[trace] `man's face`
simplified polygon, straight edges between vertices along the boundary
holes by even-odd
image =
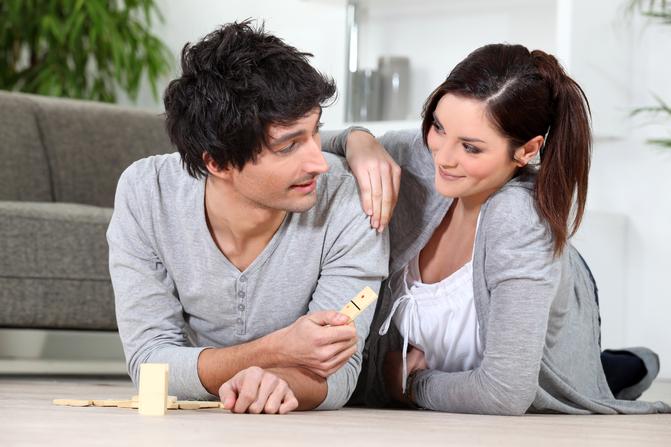
[[[328,171],[328,165],[321,151],[321,144],[319,132],[321,112],[321,108],[316,108],[310,113],[287,126],[271,125],[267,131],[268,142],[254,162],[250,161],[240,170],[233,169],[231,176],[232,185],[236,192],[253,204],[262,208],[298,212],[307,211],[315,205],[317,197],[316,192],[317,176]]]

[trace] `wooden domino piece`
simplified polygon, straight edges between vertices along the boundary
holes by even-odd
[[[148,363],[140,365],[139,398],[138,403],[139,413],[143,415],[166,415],[168,404],[168,380],[169,364],[154,364]]]
[[[179,404],[179,409],[188,410],[193,410],[211,408],[219,408],[220,402],[212,401],[177,401],[178,406]]]
[[[377,299],[377,294],[369,287],[367,286],[362,290],[343,307],[340,313],[344,314],[350,318],[350,321],[354,320],[361,312]]]
[[[90,406],[94,403],[90,400],[74,399],[55,399],[51,402],[55,405],[63,406],[84,407]]]
[[[139,404],[137,400],[127,400],[125,401],[118,401],[117,406],[119,408],[126,408],[137,409],[139,408]]]
[[[98,407],[117,407],[119,402],[121,402],[120,400],[108,399],[94,399],[92,402],[93,406]]]

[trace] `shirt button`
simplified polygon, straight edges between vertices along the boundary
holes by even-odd
[[[241,276],[239,280],[241,281],[239,282],[243,282],[243,283],[247,281],[247,280],[246,276]]]
[[[244,298],[245,297],[245,293],[244,291],[240,291],[239,290],[238,295],[240,298]]]
[[[244,311],[245,309],[245,305],[241,304],[240,305],[239,303],[238,308],[240,311]]]
[[[239,318],[235,321],[237,321],[237,324],[242,325],[243,321],[242,318]]]

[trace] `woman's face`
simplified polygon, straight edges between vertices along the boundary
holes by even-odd
[[[514,174],[515,170],[519,167],[519,163],[511,159],[508,140],[499,133],[486,114],[485,104],[481,101],[446,93],[440,100],[435,110],[433,124],[427,136],[427,140],[435,165],[435,189],[444,196],[463,199],[480,205],[493,193],[503,186]]]

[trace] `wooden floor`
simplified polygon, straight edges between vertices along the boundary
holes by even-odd
[[[53,406],[51,402],[54,398],[102,399],[106,398],[125,399],[136,393],[131,383],[123,378],[112,379],[0,376],[0,446],[111,446],[141,445],[148,447],[163,445],[208,446],[240,445],[251,446],[331,446],[451,445],[542,446],[671,446],[671,415],[623,416],[590,416],[532,415],[521,417],[505,417],[446,414],[424,411],[345,409],[337,411],[293,413],[285,416],[265,415],[236,415],[220,409],[202,410],[170,410],[167,416],[157,417],[142,416],[130,409],[88,407],[82,408]],[[671,382],[658,382],[644,397],[671,401]]]

